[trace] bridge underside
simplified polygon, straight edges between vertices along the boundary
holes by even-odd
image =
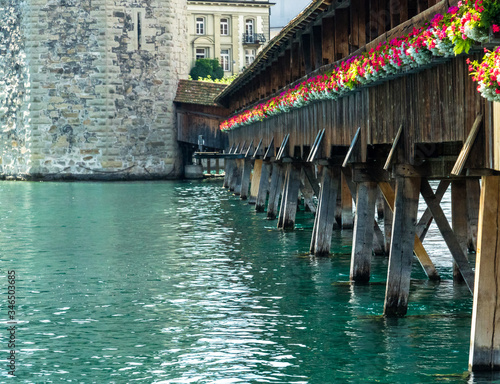
[[[495,122],[500,118],[500,107],[481,98],[468,74],[465,56],[434,63],[428,68],[353,92],[336,101],[321,101],[229,132],[229,145],[232,153],[244,156],[226,161],[225,186],[256,205],[257,212],[266,210],[269,218],[278,217],[278,228],[293,229],[298,199],[301,195],[309,209],[316,212],[310,253],[320,256],[329,255],[332,231],[336,222],[345,228],[354,228],[350,277],[351,283],[365,283],[370,280],[371,257],[373,253],[386,253],[389,257],[389,262],[384,310],[385,316],[405,316],[408,305],[411,267],[414,253],[430,280],[439,280],[439,276],[422,243],[431,222],[435,221],[453,257],[455,282],[466,284],[474,296],[470,365],[473,370],[500,368],[500,339],[496,330],[500,315],[500,238],[499,234],[500,210],[500,154],[495,144],[499,137],[500,127]],[[439,203],[450,184],[452,199],[452,219],[450,224]],[[428,209],[421,218],[416,217],[420,195],[425,201]],[[469,261],[468,251],[477,251],[475,270]],[[386,224],[381,229],[374,219],[376,210]],[[439,188],[434,192],[428,180],[439,180]],[[354,199],[356,209],[353,215],[352,204]]]

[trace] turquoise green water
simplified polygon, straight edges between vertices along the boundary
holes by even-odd
[[[387,261],[385,257],[373,258],[373,276],[371,285],[351,287],[348,283],[351,231],[335,231],[331,258],[317,259],[307,255],[313,221],[310,213],[299,212],[296,231],[283,233],[250,206],[231,195],[216,182],[93,183],[26,183],[0,182],[0,286],[2,290],[0,313],[0,382],[39,383],[373,383],[442,383],[493,382],[495,378],[466,378],[472,298],[465,287],[454,287],[451,282],[429,283],[415,264],[408,317],[389,321],[381,317]],[[16,378],[8,377],[7,270],[16,272]],[[444,277],[450,279],[449,259],[430,234],[433,254]]]

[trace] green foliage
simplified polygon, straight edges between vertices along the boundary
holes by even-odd
[[[200,81],[212,83],[226,84],[230,84],[235,80],[238,75],[235,74],[235,75],[229,77],[225,77],[218,79],[212,79],[212,77],[210,75],[204,78],[198,78],[198,81]],[[190,76],[189,76],[188,80],[195,80]]]
[[[215,80],[223,78],[224,74],[222,67],[220,65],[218,60],[214,59],[197,59],[194,67],[190,70],[190,75],[193,80],[199,80],[205,78],[211,78]]]

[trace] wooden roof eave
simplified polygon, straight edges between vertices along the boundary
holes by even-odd
[[[245,106],[244,109],[248,109],[258,104],[266,101],[290,89],[314,76],[323,75],[338,67],[344,61],[352,57],[358,56],[365,52],[375,49],[379,44],[405,35],[411,32],[415,26],[422,26],[424,22],[431,19],[436,14],[446,12],[449,7],[456,6],[460,0],[443,0],[432,7],[417,15],[380,36],[341,60],[323,66],[284,87],[268,97],[250,105]],[[228,87],[215,98],[215,101],[222,105],[222,98],[227,92]],[[252,80],[250,78],[240,86],[243,86]],[[241,88],[239,87],[233,90],[233,92]],[[271,64],[266,63],[265,68]]]
[[[374,48],[381,43],[409,34],[415,26],[422,26],[424,22],[430,20],[436,14],[446,12],[449,7],[456,6],[460,0],[443,0],[426,10],[378,37],[340,61],[323,66],[311,73],[278,91],[278,94],[291,87],[313,76],[326,73],[338,66],[343,61],[351,57],[359,56],[361,54]],[[265,53],[262,51],[253,64],[215,98],[215,101],[225,106],[226,104],[224,99],[250,82],[254,76],[270,65],[265,60],[272,56],[269,54],[270,48]],[[303,19],[292,26],[293,21],[300,18],[308,18],[306,16],[301,14],[288,25],[284,30],[287,29],[273,46],[274,49],[277,42],[283,42],[286,38],[295,34],[304,20]],[[350,5],[350,1],[339,2],[337,0],[335,9],[345,8]],[[322,4],[331,3],[331,0],[319,0]],[[316,10],[320,4],[316,4]],[[303,14],[308,10],[306,9]]]
[[[318,15],[334,2],[334,8],[344,7],[348,4],[350,4],[350,0],[317,0],[312,2],[304,11],[295,18],[274,38],[268,44],[259,54],[252,64],[229,85],[224,91],[219,94],[215,100],[221,104],[225,104],[223,100],[228,95],[237,90],[246,84],[251,80],[251,74],[254,73],[259,66],[266,65],[265,60],[273,55],[271,53],[288,38],[292,37],[298,31],[303,29],[310,23],[306,20],[314,14],[312,20],[316,19]]]

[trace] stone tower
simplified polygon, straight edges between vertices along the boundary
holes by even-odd
[[[0,119],[2,126],[0,149],[0,172],[2,177],[100,179],[173,178],[180,176],[182,168],[175,127],[174,99],[178,80],[187,76],[187,61],[186,0],[0,0]]]

